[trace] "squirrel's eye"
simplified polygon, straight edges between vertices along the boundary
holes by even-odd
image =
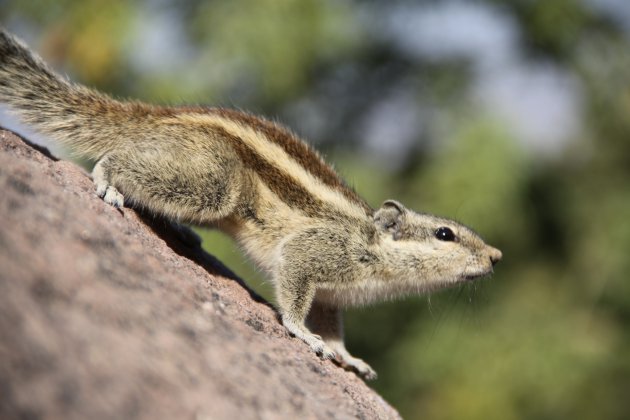
[[[434,233],[435,237],[440,240],[445,241],[455,241],[456,238],[455,235],[451,229],[447,227],[439,227]]]

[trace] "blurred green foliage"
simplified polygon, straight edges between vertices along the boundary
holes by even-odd
[[[580,93],[580,128],[556,154],[544,154],[518,140],[518,130],[494,111],[476,105],[469,96],[475,73],[467,58],[420,59],[400,49],[387,33],[388,9],[410,4],[403,1],[230,0],[136,1],[67,0],[54,2],[22,1],[2,2],[1,21],[24,37],[54,65],[80,81],[117,95],[171,103],[198,102],[236,106],[280,119],[315,142],[339,170],[374,207],[393,196],[415,209],[455,218],[473,227],[505,254],[492,279],[423,297],[349,311],[347,321],[349,349],[367,360],[381,375],[372,385],[407,418],[488,419],[625,418],[630,410],[630,257],[630,30],[612,14],[576,0],[481,1],[476,4],[502,11],[519,35],[518,53],[529,60],[550,63],[570,75]],[[431,110],[428,126],[436,115],[443,128],[419,130],[400,161],[393,165],[364,146],[361,128],[370,110],[397,89],[404,89],[422,108]],[[272,298],[270,285],[249,267],[232,244],[217,232],[203,232],[206,248],[238,272],[266,296]],[[164,34],[172,34],[187,45],[173,45]],[[154,53],[141,61],[144,46]],[[427,2],[427,11],[437,2]]]

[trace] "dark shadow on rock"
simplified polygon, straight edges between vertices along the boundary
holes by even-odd
[[[262,303],[272,308],[273,306],[249,287],[244,281],[215,257],[204,250],[201,245],[201,241],[197,234],[189,227],[172,222],[161,216],[157,216],[145,209],[134,207],[134,211],[138,214],[144,223],[176,253],[192,261],[203,268],[209,273],[213,275],[218,275],[235,281],[242,287],[247,290],[252,299],[258,303]]]

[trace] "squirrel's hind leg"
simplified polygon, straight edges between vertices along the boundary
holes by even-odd
[[[230,151],[220,150],[212,153],[204,153],[187,150],[183,148],[162,146],[154,148],[121,148],[106,155],[95,165],[92,175],[98,194],[108,203],[118,207],[122,206],[123,202],[137,206],[176,222],[204,225],[213,223],[232,214],[242,199],[244,189],[248,188],[248,179],[239,160]]]

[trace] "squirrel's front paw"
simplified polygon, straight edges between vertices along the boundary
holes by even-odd
[[[361,359],[352,356],[346,351],[342,350],[338,352],[338,360],[341,365],[345,368],[349,368],[357,372],[359,375],[368,380],[373,380],[377,378],[377,374],[371,367],[371,366]]]
[[[300,339],[310,346],[313,351],[323,359],[335,359],[337,356],[335,352],[324,342],[320,336],[311,333],[304,327],[302,327],[293,322],[287,320],[283,318],[283,324],[291,334]]]
[[[370,365],[360,359],[354,358],[351,362],[343,361],[346,365],[354,369],[363,377],[368,380],[373,380],[377,378],[377,373],[372,369]]]
[[[315,340],[312,341],[303,339],[311,348],[315,353],[319,355],[322,359],[329,360],[335,359],[337,356],[335,352],[318,336],[311,334]]]

